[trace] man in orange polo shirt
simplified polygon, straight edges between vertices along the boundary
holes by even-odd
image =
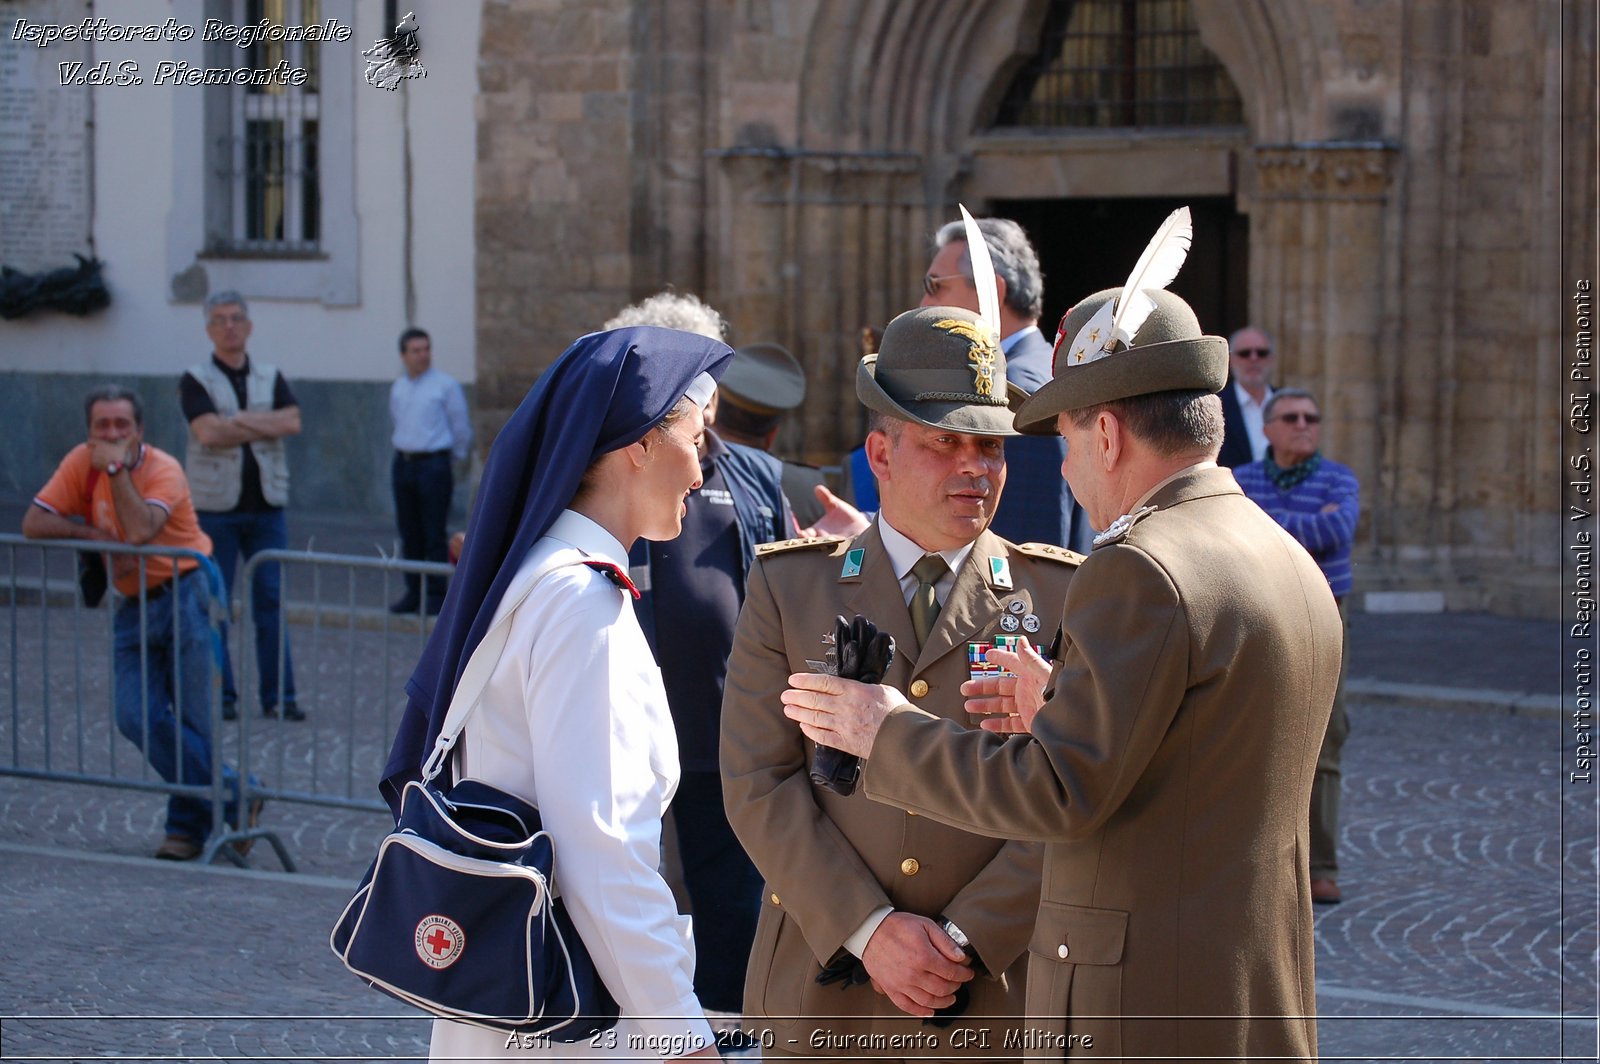
[[[118,729],[142,750],[157,773],[168,782],[207,787],[212,779],[209,589],[195,557],[174,556],[110,555],[113,584],[123,599],[114,617],[115,710]],[[143,442],[142,405],[136,394],[113,384],[91,392],[84,401],[89,438],[67,454],[24,516],[22,532],[30,538],[61,538],[187,549],[209,555],[212,543],[199,526],[182,466],[170,455]],[[199,857],[212,824],[212,806],[199,798],[175,795],[169,800],[165,839],[154,856],[172,861]],[[238,777],[231,765],[222,769],[233,796],[223,811],[229,824],[237,824]],[[252,827],[261,812],[258,799],[249,814]]]

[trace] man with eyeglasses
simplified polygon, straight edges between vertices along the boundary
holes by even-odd
[[[1218,465],[1234,468],[1263,459],[1268,443],[1264,430],[1264,409],[1273,394],[1269,381],[1274,360],[1274,344],[1269,334],[1258,326],[1246,326],[1229,337],[1229,381],[1220,394],[1224,418],[1224,438],[1218,458]]]
[[[978,219],[995,270],[1001,325],[1001,348],[1006,358],[1008,380],[1031,394],[1051,379],[1052,339],[1044,336],[1037,325],[1042,309],[1042,277],[1038,257],[1021,226],[1007,218]],[[1044,542],[1087,552],[1091,529],[1059,472],[1065,453],[1059,438],[1014,438],[1006,443],[1006,459],[1013,490],[1003,497],[992,529],[1011,542]],[[935,235],[936,252],[923,279],[922,306],[955,306],[978,313],[979,307],[964,223],[959,219],[943,225]]]
[[[300,405],[278,368],[249,356],[247,347],[253,328],[245,298],[234,290],[211,293],[202,307],[206,333],[214,349],[210,357],[190,367],[179,381],[180,404],[189,429],[185,467],[200,525],[213,542],[213,556],[222,572],[227,599],[231,602],[235,565],[245,566],[257,552],[287,548],[286,507],[290,482],[286,439],[302,432]],[[288,634],[282,630],[281,568],[275,561],[255,568],[249,595],[254,629],[259,705],[264,717],[285,719],[300,722],[307,718],[298,705]],[[222,719],[236,719],[239,696],[224,621],[222,661]]]
[[[1327,578],[1346,630],[1345,648],[1349,646],[1346,601],[1352,586],[1351,550],[1359,513],[1358,481],[1352,470],[1321,455],[1321,415],[1314,396],[1303,389],[1287,388],[1276,391],[1266,403],[1264,429],[1269,444],[1264,459],[1235,468],[1234,475],[1242,490],[1307,549]],[[1320,752],[1311,797],[1310,869],[1312,902],[1336,905],[1341,899],[1336,852],[1341,779],[1341,750],[1350,730],[1344,704],[1344,662],[1342,666],[1332,712]]]

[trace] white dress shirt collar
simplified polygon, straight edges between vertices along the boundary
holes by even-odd
[[[626,572],[628,568],[628,554],[619,541],[602,526],[582,513],[566,508],[556,518],[546,535],[569,544],[586,554],[611,562]]]
[[[908,600],[918,584],[909,572],[925,554],[930,553],[893,527],[880,512],[877,518],[881,537],[898,581]],[[974,544],[969,542],[957,548],[937,552],[947,563],[950,572],[935,584],[935,593],[942,604],[954,584],[955,574],[971,552]]]
[[[1258,403],[1236,378],[1232,384],[1249,441],[1253,460],[1258,461],[1264,457],[1268,442],[1264,432],[1264,407],[1274,393],[1270,386],[1266,386],[1262,400]]]
[[[1042,335],[1041,331],[1035,323],[1020,329],[1000,341],[1001,351],[1008,356],[1017,343],[1030,333]]]

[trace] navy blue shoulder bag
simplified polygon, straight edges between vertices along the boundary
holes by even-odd
[[[373,987],[442,1018],[564,1042],[579,1041],[616,1025],[619,1007],[603,983],[554,886],[554,841],[542,828],[538,809],[520,798],[474,779],[444,787],[437,782],[472,710],[476,708],[507,639],[512,613],[544,574],[573,560],[555,562],[536,570],[515,603],[485,635],[462,674],[437,741],[419,779],[405,784],[398,820],[332,932],[329,945],[349,969]]]

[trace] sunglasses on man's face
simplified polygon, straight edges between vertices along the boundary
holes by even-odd
[[[1263,359],[1271,357],[1273,353],[1270,348],[1239,348],[1232,351],[1235,356],[1243,358],[1258,358]]]
[[[923,279],[923,286],[926,295],[935,297],[945,282],[958,279],[966,279],[964,274],[938,276],[925,275]]]
[[[1295,411],[1282,414],[1275,416],[1274,420],[1280,421],[1291,424],[1298,424],[1303,423],[1309,426],[1317,425],[1322,420],[1320,414]]]

